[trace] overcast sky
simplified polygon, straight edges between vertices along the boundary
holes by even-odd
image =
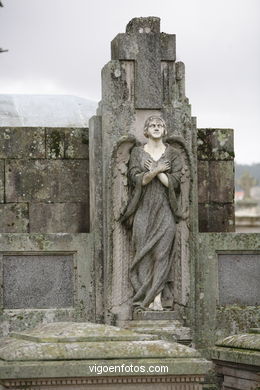
[[[5,8],[0,8],[0,47],[9,49],[9,53],[0,54],[0,93],[71,94],[98,101],[101,97],[100,93],[101,87],[100,73],[102,66],[110,60],[110,41],[120,32],[124,32],[126,24],[134,17],[145,16],[159,16],[161,20],[161,31],[177,35],[177,60],[183,61],[186,66],[186,93],[192,105],[192,114],[198,118],[198,127],[226,127],[235,129],[235,142],[236,162],[241,163],[260,162],[260,0],[254,0],[90,0],[2,0]]]

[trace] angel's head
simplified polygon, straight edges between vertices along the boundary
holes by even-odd
[[[155,129],[159,129],[157,130],[160,131],[160,136],[162,137],[166,135],[167,135],[167,130],[165,122],[160,116],[152,115],[146,119],[144,126],[144,131],[143,133],[146,138],[149,138],[149,132]]]

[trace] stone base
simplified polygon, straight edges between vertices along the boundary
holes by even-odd
[[[192,341],[191,330],[187,327],[183,327],[180,322],[181,321],[175,320],[136,320],[130,321],[126,324],[126,329],[131,329],[136,332],[144,334],[148,334],[157,335],[160,339],[165,340],[176,341],[179,343],[186,345],[191,345]]]
[[[134,312],[133,315],[133,320],[178,320],[178,314],[174,311],[156,311],[150,310],[152,311],[148,311]]]
[[[250,329],[248,333],[229,336],[226,338],[217,342],[215,347],[210,352],[210,356],[215,364],[216,370],[222,382],[221,390],[253,390],[260,389],[260,328],[253,328],[255,329]]]
[[[9,337],[0,339],[0,390],[7,389],[38,389],[66,390],[73,389],[133,389],[133,384],[135,390],[147,389],[162,390],[202,390],[204,378],[211,366],[210,362],[202,358],[196,350],[172,341],[160,340],[156,335],[135,333],[132,329],[122,329],[106,325],[87,323],[68,323],[53,323],[42,325],[32,330],[11,333]]]

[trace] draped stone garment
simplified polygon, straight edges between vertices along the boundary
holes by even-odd
[[[166,150],[158,161],[170,161],[171,165],[171,169],[166,172],[169,182],[169,187],[164,186],[157,177],[146,185],[142,185],[143,176],[148,171],[144,166],[145,161],[149,159],[153,160],[149,153],[146,152],[143,147],[134,147],[131,153],[129,167],[129,177],[133,187],[132,195],[126,211],[122,218],[122,222],[133,218],[132,233],[132,238],[134,254],[133,262],[130,267],[130,277],[135,293],[133,300],[134,304],[147,307],[163,289],[168,279],[173,259],[173,247],[176,228],[175,222],[180,213],[179,213],[176,194],[179,189],[182,166],[179,150],[174,149],[171,145],[166,145]]]

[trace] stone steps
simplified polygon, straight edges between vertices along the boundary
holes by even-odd
[[[140,313],[137,313],[141,319],[135,319],[126,323],[125,327],[139,333],[158,335],[159,338],[170,341],[176,341],[182,344],[189,345],[191,344],[192,340],[191,332],[190,328],[182,326],[181,322],[176,319],[176,313],[172,312],[144,312]],[[143,319],[149,317],[154,317],[156,318]],[[170,319],[165,319],[167,316]],[[163,317],[164,319],[160,319]]]

